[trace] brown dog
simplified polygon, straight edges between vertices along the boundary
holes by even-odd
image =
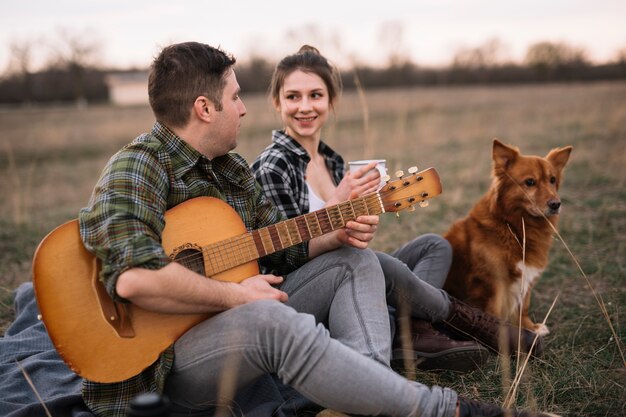
[[[556,227],[561,204],[557,191],[561,182],[563,170],[570,156],[571,146],[551,150],[545,158],[522,155],[516,147],[506,145],[494,138],[493,145],[493,181],[488,191],[476,204],[467,217],[456,221],[444,236],[453,246],[453,261],[444,289],[454,296],[489,313],[519,326],[521,312],[521,326],[537,333],[542,336],[550,333],[546,325],[533,323],[528,314],[531,290],[548,263],[548,254],[553,238],[553,229],[549,223]]]

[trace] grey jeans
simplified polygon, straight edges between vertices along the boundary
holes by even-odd
[[[412,317],[428,320],[434,322],[438,322],[448,317],[450,301],[449,295],[442,289],[450,267],[452,258],[452,248],[448,241],[438,234],[424,234],[408,242],[398,249],[390,254],[376,252],[385,277],[387,300],[390,305],[400,311],[408,311]]]
[[[309,399],[325,407],[352,414],[398,416],[454,416],[457,396],[454,391],[438,387],[428,387],[400,376],[387,366],[390,347],[388,318],[385,299],[383,277],[379,262],[373,252],[344,248],[319,256],[286,277],[282,288],[290,294],[288,305],[273,301],[256,301],[221,313],[193,327],[175,342],[175,360],[173,369],[166,382],[165,393],[179,410],[189,415],[197,415],[219,404],[227,407],[237,390],[252,383],[264,374],[275,373],[281,381],[293,387]]]

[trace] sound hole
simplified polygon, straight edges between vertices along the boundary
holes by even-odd
[[[200,250],[190,248],[182,250],[174,255],[173,260],[186,267],[187,268],[204,276],[206,276],[202,254]]]

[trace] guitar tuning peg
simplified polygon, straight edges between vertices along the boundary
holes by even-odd
[[[413,174],[417,172],[418,172],[418,170],[417,166],[413,166],[409,168],[408,167],[408,172],[411,174]]]
[[[395,172],[395,174],[397,178],[401,178],[404,174],[405,173],[401,170],[399,170]]]
[[[424,208],[428,206],[429,204],[429,202],[427,201],[422,201],[419,203],[420,207]]]
[[[416,210],[414,206],[412,205],[410,205],[407,209],[408,212],[412,212]]]
[[[385,175],[382,179],[382,181],[385,181],[383,182],[388,183],[390,181],[391,177],[389,175]]]

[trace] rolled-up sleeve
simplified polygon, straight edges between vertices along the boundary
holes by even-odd
[[[140,149],[127,147],[113,156],[106,166],[93,193],[88,206],[79,212],[79,220],[81,235],[85,247],[101,261],[100,278],[109,294],[117,301],[125,301],[116,294],[115,287],[119,276],[123,271],[135,267],[150,269],[159,269],[170,262],[161,245],[161,234],[165,226],[164,214],[167,202],[168,176],[161,166],[157,157],[150,148]]]

